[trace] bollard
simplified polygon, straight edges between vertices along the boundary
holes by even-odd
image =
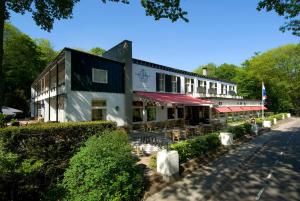
[[[275,117],[273,120],[274,125],[278,124],[277,123],[277,119]]]
[[[271,121],[263,121],[263,127],[266,128],[271,128],[271,124],[272,126]]]
[[[232,133],[224,132],[220,132],[220,137],[219,135],[221,143],[221,144],[225,146],[232,145],[233,143],[233,137]]]

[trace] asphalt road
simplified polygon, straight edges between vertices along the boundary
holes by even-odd
[[[258,137],[254,140],[241,146],[241,147],[209,165],[198,170],[147,199],[147,201],[157,200],[184,201],[190,200],[233,201],[254,201],[258,200],[267,201],[300,201],[300,118],[293,118],[281,124],[271,132]]]

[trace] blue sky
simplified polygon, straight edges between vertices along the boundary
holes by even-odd
[[[225,0],[182,0],[182,7],[188,12],[189,24],[182,21],[173,23],[165,19],[156,22],[151,16],[146,16],[143,8],[138,0],[131,0],[130,4],[126,5],[114,3],[103,4],[98,0],[91,0],[85,1],[83,0],[74,7],[73,19],[56,21],[54,25],[54,29],[49,33],[40,29],[33,21],[30,14],[21,15],[12,13],[10,21],[22,31],[34,38],[42,37],[50,40],[56,50],[62,49],[64,47],[79,47],[87,50],[93,47],[97,46],[108,49],[123,40],[126,39],[133,41],[133,57],[169,66],[187,70],[192,70],[201,65],[206,64],[211,62],[217,64],[228,63],[239,64],[254,55],[254,52],[261,52],[286,44],[299,42],[299,37],[292,36],[289,32],[283,33],[278,30],[280,26],[284,23],[284,19],[278,16],[274,13],[258,12],[256,9],[257,0]]]

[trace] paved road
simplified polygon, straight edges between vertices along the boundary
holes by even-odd
[[[258,137],[252,141],[232,151],[225,156],[198,170],[161,191],[148,198],[147,201],[156,201],[160,200],[177,201],[207,200],[216,201],[253,201],[257,200],[268,201],[300,201],[300,118],[292,118],[273,129],[273,131]]]

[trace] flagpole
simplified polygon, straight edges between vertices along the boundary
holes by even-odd
[[[262,81],[262,92],[261,90],[262,94],[262,100],[261,105],[262,117],[263,121],[264,119],[264,109],[263,111],[264,105],[264,94],[263,89],[264,91],[263,86],[264,88],[264,84]]]

